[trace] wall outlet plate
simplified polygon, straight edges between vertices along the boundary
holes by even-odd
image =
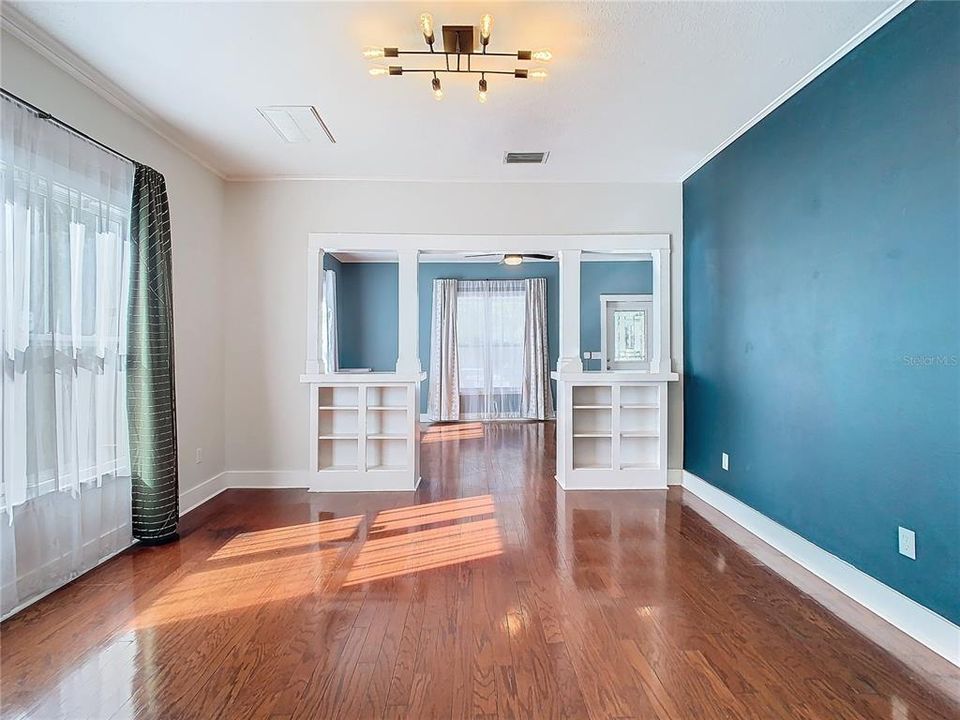
[[[729,455],[724,452],[721,458],[721,464],[722,470],[727,471],[729,470]]]
[[[899,539],[899,553],[913,560],[916,560],[916,540],[914,531],[903,527],[898,527]]]
[[[195,464],[201,464],[203,461],[203,448],[197,448],[195,455]]]

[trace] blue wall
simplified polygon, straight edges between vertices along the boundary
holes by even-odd
[[[960,3],[918,3],[904,12],[684,182],[685,468],[956,623],[960,621],[960,208],[960,82]],[[897,554],[898,524],[917,532],[917,561]],[[720,456],[730,452],[730,472],[720,471]]]
[[[339,360],[341,368],[369,367],[374,371],[395,372],[398,350],[398,320],[397,309],[398,287],[398,267],[396,263],[340,263],[337,272],[337,291]]]
[[[653,285],[652,263],[648,261],[612,262],[586,262],[581,265],[581,358],[583,352],[601,350],[601,313],[600,294],[651,294]],[[599,370],[602,364],[600,360],[584,361],[584,369]]]

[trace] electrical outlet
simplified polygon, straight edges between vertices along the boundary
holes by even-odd
[[[195,463],[200,465],[203,461],[203,448],[197,448],[195,455]]]
[[[903,527],[898,527],[899,539],[899,553],[913,560],[916,560],[916,540],[914,531]]]
[[[722,453],[721,464],[722,470],[729,471],[729,456],[726,452]]]

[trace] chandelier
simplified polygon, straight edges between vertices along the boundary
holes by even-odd
[[[486,103],[488,88],[487,76],[506,75],[518,79],[544,80],[548,74],[540,67],[506,70],[484,69],[483,57],[514,58],[520,61],[548,62],[553,55],[547,50],[519,50],[515,52],[488,52],[494,18],[488,13],[481,17],[479,26],[461,25],[444,25],[441,29],[443,49],[438,51],[434,46],[436,41],[432,15],[424,12],[420,17],[420,29],[430,50],[402,50],[396,47],[368,48],[364,49],[364,56],[369,59],[396,58],[403,56],[434,56],[442,59],[442,67],[419,69],[404,68],[400,65],[375,65],[370,67],[369,72],[372,76],[396,76],[415,73],[425,73],[431,75],[431,89],[436,100],[443,100],[443,90],[440,75],[444,73],[458,73],[479,75],[477,100],[481,103]],[[475,37],[479,40],[480,50],[475,50]]]

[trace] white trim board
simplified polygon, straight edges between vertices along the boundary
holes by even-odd
[[[913,0],[897,0],[861,30],[761,110],[748,120],[697,163],[680,177],[679,182],[683,183],[711,160],[762,120],[769,115],[869,37],[906,8],[913,3]]]
[[[960,667],[960,627],[809,541],[735,498],[684,469],[682,484],[684,488],[798,564],[886,621],[954,664]]]

